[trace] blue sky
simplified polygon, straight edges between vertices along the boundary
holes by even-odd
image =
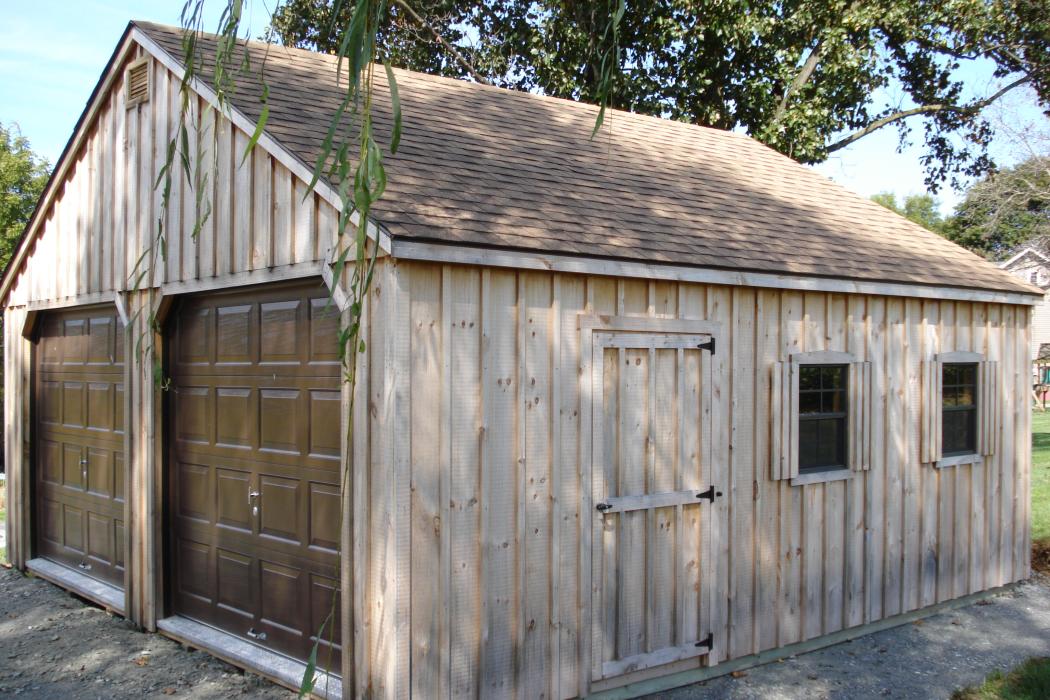
[[[17,123],[34,148],[53,163],[58,158],[106,62],[130,18],[177,24],[184,0],[4,0],[3,21],[0,25],[0,123]],[[835,154],[830,160],[815,169],[864,196],[887,190],[902,196],[925,191],[920,160],[922,149],[914,145],[897,154],[897,131],[890,126]],[[1007,118],[1047,125],[1048,121],[1035,107],[1033,96],[1019,93],[1012,97],[1005,110]],[[995,90],[989,65],[976,65],[967,69],[966,79],[973,94],[982,95]],[[259,36],[265,27],[272,0],[264,2],[246,2],[246,16],[252,36]],[[209,14],[205,27],[213,28],[225,3],[220,0],[211,0],[205,5]],[[1013,160],[1010,144],[997,141],[992,153],[1008,164]],[[939,196],[943,210],[948,211],[958,200],[958,195],[946,187]],[[916,136],[921,138],[921,127],[916,122]]]

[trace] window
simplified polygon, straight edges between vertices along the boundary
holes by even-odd
[[[946,457],[975,454],[977,450],[977,418],[978,412],[977,399],[978,367],[977,363],[944,363],[942,367],[942,455]]]
[[[847,468],[848,440],[848,365],[799,365],[798,409],[799,433],[799,473],[808,473]]]

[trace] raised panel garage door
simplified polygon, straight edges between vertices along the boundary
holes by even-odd
[[[124,414],[124,334],[113,306],[50,313],[43,319],[36,354],[36,444],[34,476],[36,517],[35,538],[36,555],[66,565],[84,574],[122,588],[124,584],[124,464],[123,460]]]
[[[173,612],[213,626],[294,658],[307,658],[318,629],[330,611],[339,580],[340,365],[337,342],[338,315],[320,284],[264,288],[187,298],[176,308],[169,351],[171,380],[169,458],[171,597]],[[327,626],[321,646],[323,651],[332,632],[338,650],[338,625]]]

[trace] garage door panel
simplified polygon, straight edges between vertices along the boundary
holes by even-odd
[[[257,603],[255,599],[256,592],[251,584],[254,574],[253,569],[255,565],[252,558],[226,549],[218,548],[216,554],[217,559],[216,572],[217,578],[216,597],[218,604],[249,619],[254,618]]]
[[[316,458],[339,460],[340,454],[342,432],[340,428],[340,410],[341,392],[332,390],[310,390],[308,394],[310,422],[309,441],[309,455]]]
[[[196,519],[205,522],[214,522],[214,517],[212,505],[214,501],[212,497],[211,476],[209,468],[205,466],[191,463],[179,463],[172,466],[176,476],[177,483],[176,494],[176,511],[180,517]]]
[[[66,318],[64,326],[64,332],[62,360],[63,365],[82,365],[86,363],[87,357],[87,345],[86,318]]]
[[[61,395],[62,425],[67,428],[81,429],[85,427],[85,383],[80,381],[67,381],[61,383]]]
[[[177,587],[176,592],[184,596],[190,596],[210,605],[213,601],[213,590],[210,549],[208,545],[185,538],[178,538],[175,544],[175,566]]]
[[[339,330],[339,313],[337,307],[327,297],[312,299],[310,304],[309,333],[310,344],[308,362],[329,365],[339,363],[338,345],[331,343],[331,338],[337,337]]]
[[[301,324],[300,314],[301,302],[295,299],[260,304],[260,320],[259,337],[260,351],[259,364],[296,362],[300,359],[299,352],[300,339],[298,334]]]
[[[240,304],[231,306],[221,306],[216,309],[216,338],[215,363],[220,365],[231,364],[246,365],[252,363],[252,305]]]
[[[254,391],[249,387],[231,387],[221,386],[215,388],[216,414],[216,445],[237,449],[250,450],[255,446],[258,421],[258,401]]]
[[[114,401],[113,397],[114,387],[110,382],[90,382],[87,386],[87,414],[86,427],[90,430],[97,430],[112,432],[114,425],[113,415]]]
[[[300,480],[263,474],[259,477],[261,508],[259,515],[261,526],[260,532],[264,535],[281,539],[298,545],[304,539],[300,534],[304,528],[303,502]]]
[[[84,485],[84,469],[81,463],[83,450],[82,446],[74,444],[63,443],[62,448],[62,453],[63,475],[62,482],[65,487],[83,491]]]
[[[175,436],[176,440],[194,442],[205,444],[210,443],[210,427],[213,421],[211,406],[211,392],[208,387],[187,385],[180,385],[175,388],[175,397],[173,413],[176,417],[176,429]]]
[[[309,494],[309,530],[308,541],[311,547],[324,549],[334,552],[338,550],[339,526],[340,490],[335,484],[311,482],[308,484]]]
[[[57,381],[40,380],[39,384],[38,419],[40,426],[52,427],[60,425],[62,421],[61,408],[61,383]]]
[[[113,496],[113,462],[111,450],[88,448],[86,469],[87,479],[86,488],[89,493],[109,499]]]
[[[36,462],[34,467],[37,492],[37,553],[91,576],[121,586],[123,582],[123,535],[122,526],[124,491],[123,435],[118,430],[123,424],[122,368],[124,335],[113,306],[76,308],[47,314],[41,326],[41,337],[34,350],[37,362],[36,401]],[[122,519],[119,540],[117,520]]]
[[[85,528],[85,515],[84,510],[68,503],[62,503],[62,523],[63,527],[62,546],[80,554],[85,554],[84,532]]]
[[[302,392],[296,389],[260,389],[260,425],[259,450],[265,452],[277,452],[297,455],[304,452],[304,443],[307,436],[304,426],[305,421],[300,421]]]
[[[125,565],[124,553],[125,539],[125,529],[123,520],[113,520],[114,544],[114,548],[113,555],[115,567],[122,573]]]
[[[247,471],[240,471],[232,469],[222,468],[216,470],[216,482],[218,491],[216,500],[218,512],[216,522],[223,527],[236,529],[250,534],[253,528],[252,507],[250,502],[251,484],[251,473]]]
[[[62,478],[62,445],[55,441],[42,439],[38,445],[37,466],[39,476],[44,482],[60,486]]]
[[[107,317],[97,317],[89,319],[87,349],[87,355],[86,359],[88,364],[97,365],[108,367],[114,364],[115,358],[115,338],[114,319]]]

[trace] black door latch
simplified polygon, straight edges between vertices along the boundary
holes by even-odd
[[[714,486],[712,484],[706,491],[696,494],[696,499],[706,499],[713,503],[714,499],[723,495],[721,491],[716,491]]]
[[[612,504],[602,502],[602,503],[597,504],[596,509],[600,512],[604,512],[612,508]]]

